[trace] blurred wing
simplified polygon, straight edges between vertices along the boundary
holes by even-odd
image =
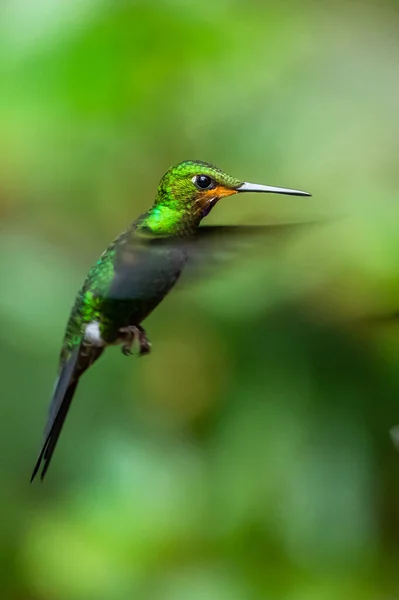
[[[132,242],[119,245],[115,262],[113,278],[106,295],[109,299],[146,301],[150,298],[162,298],[169,292],[184,269],[184,281],[189,281],[195,278],[210,276],[219,269],[233,264],[240,259],[262,251],[273,243],[284,240],[299,232],[321,224],[321,222],[314,222],[251,226],[201,226],[194,236],[182,238],[159,238],[149,237],[137,238]]]
[[[187,262],[184,273],[184,281],[203,276],[210,276],[219,270],[233,265],[243,259],[249,260],[251,256],[257,256],[261,253],[271,251],[278,243],[286,241],[295,235],[321,223],[302,223],[243,226],[201,226],[195,236],[182,242],[187,256]]]
[[[138,305],[142,302],[147,302],[153,298],[161,299],[171,289],[178,278],[184,266],[186,258],[183,248],[178,244],[168,244],[158,243],[155,239],[145,240],[137,239],[133,242],[123,245],[118,249],[114,267],[114,274],[105,297],[123,301],[135,301]]]

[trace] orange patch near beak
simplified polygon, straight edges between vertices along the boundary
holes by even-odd
[[[229,196],[237,193],[238,192],[234,189],[230,189],[220,185],[215,188],[214,188],[203,193],[202,196],[205,199],[209,200],[213,198],[220,198]]]

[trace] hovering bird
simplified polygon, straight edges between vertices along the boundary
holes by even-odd
[[[130,355],[134,343],[138,343],[140,356],[149,354],[151,345],[141,323],[156,307],[174,286],[190,256],[190,247],[202,239],[217,238],[222,234],[233,235],[242,231],[241,227],[199,227],[201,222],[221,198],[244,192],[255,192],[310,196],[307,192],[296,190],[248,183],[234,178],[213,165],[200,161],[185,161],[169,169],[161,179],[153,205],[109,246],[90,270],[73,306],[67,325],[60,358],[59,371],[52,398],[42,446],[31,478],[32,482],[42,464],[41,479],[43,479],[48,469],[64,422],[81,375],[100,357],[106,347],[120,344],[123,354]]]

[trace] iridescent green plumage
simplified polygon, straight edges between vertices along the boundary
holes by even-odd
[[[102,306],[105,293],[114,275],[115,260],[118,244],[128,235],[126,231],[110,245],[90,270],[86,279],[76,298],[67,326],[61,356],[61,367],[65,362],[75,346],[80,344],[85,325],[91,322],[101,320],[102,312]]]
[[[167,171],[160,182],[155,202],[149,211],[145,213],[125,232],[110,245],[89,272],[88,276],[76,299],[68,325],[61,357],[61,363],[65,362],[75,345],[80,343],[84,326],[93,321],[100,321],[101,334],[107,343],[115,342],[119,328],[128,325],[122,322],[124,315],[129,312],[133,304],[137,303],[137,298],[130,297],[126,303],[113,301],[111,306],[107,299],[108,291],[115,274],[115,267],[118,253],[129,246],[139,253],[139,248],[148,237],[177,237],[193,234],[199,225],[203,215],[202,194],[193,184],[192,179],[200,170],[202,174],[217,180],[219,184],[233,190],[243,183],[208,163],[197,161],[185,161]],[[153,299],[149,298],[147,307],[145,301],[140,311],[145,314],[135,316],[140,323],[154,303]],[[172,266],[170,275],[172,285],[175,279]],[[160,302],[162,290],[156,290]],[[152,274],[150,269],[146,275],[151,280]],[[170,286],[166,286],[166,293]],[[161,259],[157,257],[157,262]]]
[[[195,240],[198,236],[200,222],[210,211],[220,198],[244,191],[287,193],[307,196],[306,192],[248,184],[232,177],[210,164],[198,161],[185,161],[167,171],[161,180],[153,206],[136,221],[110,245],[91,269],[76,299],[68,322],[60,359],[59,376],[52,399],[43,445],[32,476],[33,480],[43,459],[42,479],[46,472],[80,377],[109,345],[120,344],[124,353],[129,354],[133,341],[138,340],[141,354],[149,353],[150,345],[141,323],[149,315],[176,283],[185,265],[187,258],[187,240]]]

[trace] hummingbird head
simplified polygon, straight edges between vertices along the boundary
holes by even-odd
[[[238,188],[243,182],[228,175],[213,165],[200,161],[185,161],[170,168],[163,176],[158,189],[158,197],[161,202],[180,209],[194,217],[204,218],[219,199],[237,193]]]
[[[297,190],[253,184],[237,179],[227,174],[220,169],[208,163],[200,161],[184,161],[172,167],[165,173],[160,182],[156,199],[151,217],[154,231],[169,228],[170,232],[179,228],[179,223],[183,222],[191,228],[197,227],[202,219],[208,215],[211,210],[221,198],[244,192],[254,192],[273,193],[309,196],[307,192]]]

